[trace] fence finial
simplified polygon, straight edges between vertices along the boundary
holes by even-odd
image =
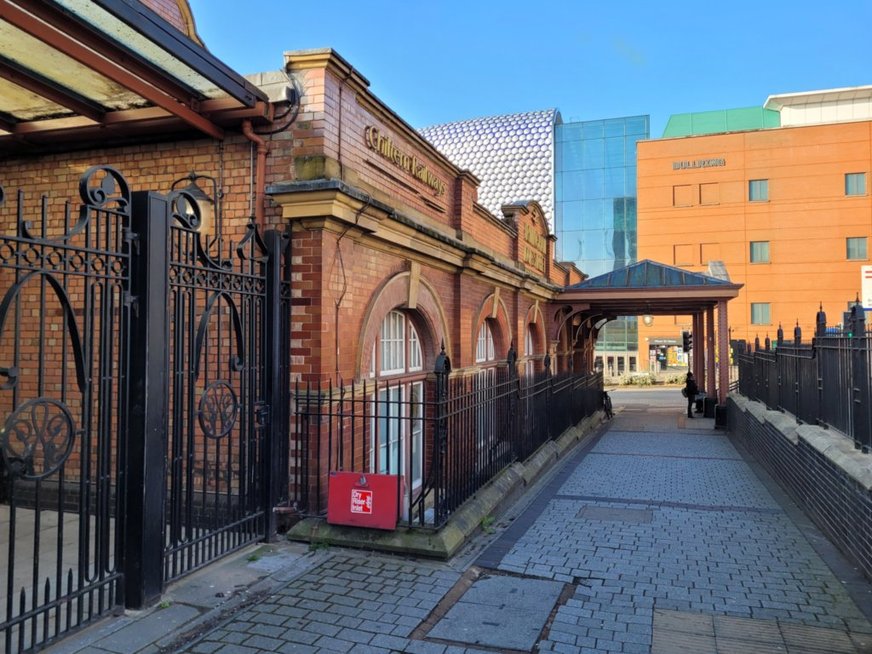
[[[450,360],[445,350],[444,338],[441,343],[441,350],[436,360],[435,367],[435,372],[445,374],[449,373],[451,370]]]
[[[776,338],[778,345],[782,344],[784,339],[784,335],[783,328],[781,323],[779,323],[779,326],[777,332]]]
[[[826,315],[823,309],[822,303],[821,302],[819,310],[816,316],[816,336],[820,337],[826,334]]]
[[[796,345],[801,344],[802,336],[802,331],[798,319],[796,321],[796,325],[794,329],[794,340]]]
[[[771,341],[769,336],[767,332],[767,334],[764,342],[766,351],[769,351],[771,347]]]

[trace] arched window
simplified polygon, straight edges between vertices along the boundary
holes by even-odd
[[[525,376],[532,376],[535,371],[535,361],[533,358],[535,351],[533,332],[536,327],[532,324],[528,324],[525,336],[525,345],[524,354],[526,358],[525,365]]]
[[[409,492],[421,484],[423,463],[423,355],[418,332],[408,313],[394,310],[387,314],[381,326],[378,339],[373,348],[372,358],[373,366],[372,374],[377,380],[377,390],[373,397],[372,419],[371,470],[384,474],[400,474],[405,476]]]
[[[495,360],[495,352],[493,334],[489,323],[489,319],[485,319],[480,327],[477,339],[475,359],[476,363],[483,363]]]

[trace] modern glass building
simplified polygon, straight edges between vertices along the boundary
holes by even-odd
[[[597,276],[637,261],[637,230],[636,141],[649,138],[650,118],[646,115],[601,120],[563,123],[555,125],[555,233],[557,237],[558,260],[575,262],[587,275]],[[600,334],[596,347],[607,374],[618,375],[639,369],[637,318],[625,318],[607,324]]]
[[[574,262],[588,276],[596,276],[635,262],[637,258],[636,226],[637,204],[636,175],[636,142],[649,137],[649,116],[636,116],[601,120],[563,123],[560,113],[555,108],[541,111],[481,118],[425,128],[420,133],[457,164],[470,170],[480,178],[479,202],[496,215],[500,215],[500,204],[508,199],[536,200],[542,207],[557,241],[557,260]],[[597,346],[606,374],[617,375],[637,370],[639,366],[636,318],[610,322],[600,334]]]

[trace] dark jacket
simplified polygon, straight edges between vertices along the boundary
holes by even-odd
[[[695,399],[695,398],[698,393],[698,387],[694,378],[688,378],[684,388],[686,397],[691,400]]]

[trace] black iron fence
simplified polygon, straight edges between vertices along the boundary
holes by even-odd
[[[139,609],[159,596],[165,583],[247,543],[275,532],[273,508],[287,498],[289,361],[289,276],[288,237],[272,230],[263,234],[251,224],[238,245],[216,239],[207,246],[196,229],[200,213],[192,195],[131,192],[123,175],[109,167],[92,167],[81,177],[79,206],[32,199],[19,192],[6,204],[0,190],[0,236],[0,654],[33,650],[121,605]]]
[[[758,338],[753,347],[738,343],[733,345],[739,370],[738,390],[744,396],[762,402],[769,408],[793,414],[798,421],[830,427],[841,432],[854,441],[856,447],[867,453],[872,445],[872,386],[869,379],[872,366],[872,332],[867,331],[864,310],[855,304],[841,329],[828,328],[822,311],[818,313],[816,334],[810,343],[802,341],[801,330],[797,326],[792,340],[785,340],[781,328],[774,343],[767,338],[762,347]]]
[[[297,386],[294,391],[295,425],[292,436],[292,486],[296,489],[302,510],[312,516],[326,512],[329,474],[333,471],[397,474],[399,523],[412,526],[440,528],[452,513],[512,462],[526,459],[542,445],[602,407],[602,377],[600,373],[551,375],[547,372],[528,377],[518,377],[514,365],[453,374],[444,353],[438,358],[435,372],[423,377],[393,381]]]

